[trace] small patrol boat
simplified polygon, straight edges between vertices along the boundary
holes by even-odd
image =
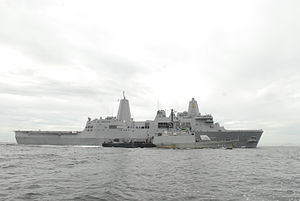
[[[152,143],[152,138],[147,138],[147,139],[142,141],[140,140],[132,140],[132,139],[128,141],[119,141],[121,140],[117,138],[107,142],[102,143],[102,146],[105,147],[114,147],[131,148],[147,148],[155,147],[157,146]]]

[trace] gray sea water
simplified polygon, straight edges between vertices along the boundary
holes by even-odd
[[[0,149],[0,200],[7,200],[281,200],[300,200],[300,147],[261,147],[254,149],[238,149],[228,150],[218,149],[186,150],[158,149],[154,148],[144,149],[107,148],[97,147],[55,146],[30,146],[1,144]]]

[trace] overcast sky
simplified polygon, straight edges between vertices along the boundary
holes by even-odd
[[[172,107],[177,111],[187,110],[189,100],[193,97],[198,101],[200,113],[211,113],[216,121],[230,129],[263,129],[264,133],[259,145],[300,145],[300,1],[281,0],[217,1],[173,1],[140,1],[85,1],[0,0],[0,142],[15,142],[13,130],[21,129],[44,130],[83,130],[87,117],[96,118],[103,116],[117,115],[118,99],[122,98],[123,89],[130,102],[131,112],[135,120],[154,119],[157,108],[164,109],[169,113]]]

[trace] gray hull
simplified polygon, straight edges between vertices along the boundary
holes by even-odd
[[[31,137],[20,137],[16,138],[17,143],[20,144],[39,145],[86,145],[97,146],[101,146],[104,141],[104,139],[94,138],[66,138],[63,136],[58,137],[56,136],[51,136],[35,137],[29,136]]]
[[[211,141],[213,142],[205,142],[187,143],[175,143],[161,144],[155,145],[159,148],[163,148],[178,149],[204,149],[209,148],[213,149],[222,148],[233,148],[233,145],[234,141],[221,141],[217,142]]]
[[[60,131],[47,132],[37,131],[15,131],[16,135],[16,140],[18,144],[42,145],[84,145],[101,146],[105,139],[103,138],[97,138],[92,136],[86,137],[84,137],[80,136],[80,133],[76,133]]]
[[[78,132],[78,133],[58,131],[49,132],[35,131],[16,131],[16,140],[18,144],[44,145],[84,145],[101,146],[103,142],[108,140],[112,138],[108,138],[97,136],[85,136]],[[227,131],[198,131],[195,135],[206,135],[214,141],[223,141],[234,140],[233,146],[237,148],[243,147],[250,148],[256,148],[262,134],[262,131],[258,130],[241,131],[235,130],[229,130]],[[147,137],[143,135],[140,139],[144,139]]]
[[[258,144],[260,139],[263,132],[262,130],[228,130],[224,131],[199,131],[199,134],[203,135],[207,135],[212,140],[220,141],[229,140],[236,140],[235,144],[234,142],[234,147],[239,148],[243,147],[250,148],[256,148]]]
[[[235,141],[234,140],[214,141],[210,140],[208,136],[204,135],[200,135],[199,133],[194,134],[182,133],[178,134],[170,133],[165,135],[159,136],[155,136],[153,140],[153,144],[154,144],[159,148],[188,149],[194,149],[215,148],[228,148],[232,149],[234,146]]]

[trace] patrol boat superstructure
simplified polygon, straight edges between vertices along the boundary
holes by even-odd
[[[213,121],[213,117],[210,115],[200,115],[197,102],[193,97],[189,104],[188,112],[183,112],[175,114],[171,110],[171,114],[168,118],[164,110],[158,110],[154,120],[140,121],[134,121],[131,117],[129,102],[123,94],[123,99],[120,100],[117,117],[109,117],[96,119],[92,120],[89,118],[83,131],[15,131],[16,140],[18,144],[59,145],[101,145],[104,141],[108,141],[117,138],[122,140],[137,139],[141,140],[150,137],[160,136],[165,132],[176,132],[181,131],[193,133],[197,135],[207,135],[212,141],[226,141],[235,140],[234,147],[256,147],[263,132],[262,130],[228,130]]]

